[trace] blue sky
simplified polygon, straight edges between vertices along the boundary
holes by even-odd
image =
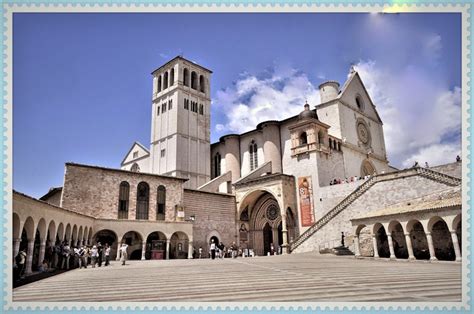
[[[383,120],[389,160],[396,167],[406,167],[415,160],[436,164],[453,161],[456,154],[460,153],[461,103],[461,18],[458,14],[157,14],[15,14],[13,22],[13,140],[13,185],[16,190],[37,197],[43,195],[50,187],[62,185],[65,161],[119,168],[122,158],[135,140],[149,147],[150,135],[152,79],[150,73],[162,64],[179,54],[212,70],[211,95],[212,99],[211,136],[213,142],[226,133],[237,133],[253,128],[259,121],[285,118],[299,112],[306,98],[312,106],[319,103],[317,85],[326,80],[336,80],[343,84],[352,64],[358,70]]]

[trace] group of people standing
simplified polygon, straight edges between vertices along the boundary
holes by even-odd
[[[211,259],[229,257],[236,258],[238,254],[238,247],[234,241],[230,247],[226,247],[222,242],[218,243],[215,243],[213,238],[211,241],[209,249],[209,254]],[[202,247],[200,247],[199,250],[199,258],[203,258],[202,253]]]

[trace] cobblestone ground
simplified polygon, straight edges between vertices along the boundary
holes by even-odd
[[[461,264],[452,262],[414,262],[365,259],[357,260],[352,257],[313,254],[307,253],[281,256],[211,260],[129,261],[125,267],[114,261],[110,267],[77,269],[14,289],[12,301],[209,301],[340,301],[461,301]]]

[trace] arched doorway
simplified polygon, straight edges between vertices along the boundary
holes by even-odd
[[[411,241],[412,242],[413,252],[415,259],[423,259],[430,260],[430,255],[426,236],[425,231],[422,224],[417,220],[410,220],[407,225],[407,231],[409,232]]]
[[[394,253],[396,258],[404,259],[408,259],[408,251],[407,247],[404,233],[403,229],[401,225],[398,221],[393,221],[389,223],[388,229],[391,235],[393,245]]]
[[[188,257],[188,250],[189,240],[187,235],[183,232],[176,232],[171,236],[170,241],[170,253],[169,255],[170,259],[187,259]]]
[[[365,257],[372,257],[374,256],[373,243],[371,232],[369,228],[365,225],[361,225],[357,227],[356,232],[355,234],[358,235],[359,245],[359,252],[360,256]]]
[[[388,239],[384,226],[379,223],[374,226],[375,235],[376,237],[377,249],[379,257],[384,258],[389,258],[390,256],[390,252],[388,243]]]
[[[272,242],[273,244],[273,235],[272,228],[269,223],[266,223],[263,229],[263,237],[264,255],[267,255],[270,251],[271,247]]]
[[[117,255],[117,245],[118,247],[117,239],[117,235],[112,231],[107,229],[103,229],[103,230],[98,231],[93,238],[94,238],[94,244],[96,244],[100,242],[103,247],[107,244],[111,247],[110,254],[110,259],[115,259]]]
[[[142,254],[142,238],[138,232],[133,231],[129,231],[124,235],[122,239],[122,243],[126,243],[128,245],[128,249],[127,250],[129,255],[129,259],[132,260],[141,260]]]
[[[446,223],[442,218],[438,217],[434,217],[429,221],[428,225],[431,232],[436,258],[440,260],[445,260],[454,261],[456,258],[452,241],[451,234]]]
[[[145,259],[149,260],[150,259],[165,259],[166,257],[166,237],[164,233],[156,231],[158,232],[153,232],[149,234],[147,238],[146,245]]]

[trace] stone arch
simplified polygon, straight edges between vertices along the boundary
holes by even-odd
[[[388,238],[386,233],[385,228],[381,223],[375,223],[373,227],[373,235],[374,233],[376,239],[377,249],[379,257],[388,258],[390,257],[390,252],[388,242]]]
[[[194,71],[192,71],[191,74],[191,88],[197,90],[197,83],[198,85],[197,79],[198,81],[197,77],[197,73]]]
[[[170,238],[170,250],[169,255],[170,259],[186,259],[188,256],[189,242],[189,238],[187,234],[181,231],[176,231],[178,232],[174,232]]]
[[[13,213],[13,239],[19,239],[21,236],[21,232],[22,230],[20,229],[21,225],[20,217],[15,213]]]
[[[150,259],[165,259],[166,255],[166,244],[167,236],[162,232],[158,231],[154,231],[149,233],[146,239],[146,246],[145,259],[149,260]]]
[[[68,244],[72,247],[73,245],[75,248],[77,240],[77,235],[78,229],[77,231],[77,226],[78,225],[74,224],[72,229],[71,238],[71,243]]]
[[[85,226],[84,228],[83,237],[84,245],[88,245],[88,235],[89,233],[88,226]]]
[[[49,222],[48,229],[48,238],[47,240],[53,243],[54,243],[56,239],[56,235],[57,231],[56,228],[56,224],[54,220],[52,220]]]
[[[163,84],[163,90],[167,89],[168,87],[168,75],[169,75],[167,71],[164,73]]]
[[[355,235],[358,236],[359,242],[359,254],[364,257],[373,257],[374,255],[373,245],[372,234],[370,227],[364,224],[361,224],[356,227],[355,231]]]
[[[121,243],[126,243],[128,246],[129,259],[134,260],[140,260],[142,255],[142,253],[143,235],[139,232],[131,230],[127,232],[122,236]]]
[[[25,230],[27,238],[27,240],[33,240],[35,236],[35,225],[32,217],[30,215],[25,221],[23,228]]]
[[[84,227],[80,226],[78,232],[78,239],[77,237],[78,244],[76,245],[80,246],[83,245],[83,228]]]
[[[90,226],[89,229],[89,231],[87,239],[89,243],[89,245],[92,241],[92,237],[93,233],[92,226]]]
[[[65,235],[64,239],[70,246],[71,234],[72,228],[69,222],[66,226],[65,231]]]
[[[412,244],[413,251],[415,259],[429,259],[430,257],[427,239],[423,224],[419,220],[413,219],[406,223],[406,228],[405,226],[406,233],[409,233]]]
[[[222,238],[220,234],[217,230],[213,230],[207,234],[206,237],[206,242],[209,246],[211,242],[211,238],[217,238],[220,242]]]
[[[199,78],[199,86],[200,92],[206,93],[205,92],[205,80],[203,75],[200,75]]]
[[[157,91],[160,92],[161,92],[162,88],[162,80],[161,75],[158,76]]]
[[[56,235],[55,241],[60,242],[62,242],[64,239],[64,225],[61,221],[58,226],[57,232]]]
[[[452,223],[452,230],[456,232],[456,235],[458,240],[460,252],[462,255],[462,220],[461,222],[462,215],[460,214],[458,214],[454,219]]]
[[[174,85],[174,78],[175,72],[173,67],[170,71],[170,80],[169,85],[170,87]]]
[[[189,86],[189,70],[186,68],[184,68],[183,71],[183,85],[185,86]]]
[[[308,144],[307,134],[304,130],[299,136],[299,146]]]
[[[115,259],[117,255],[118,239],[119,239],[117,235],[113,230],[107,229],[101,229],[95,233],[93,237],[94,243],[96,243],[100,242],[104,248],[107,243],[110,247],[110,256],[109,254],[110,259]]]
[[[44,242],[46,240],[47,234],[46,227],[46,223],[44,218],[41,218],[38,223],[37,228],[37,229],[39,233],[40,238],[39,238],[41,242]]]
[[[376,174],[376,170],[375,167],[370,160],[366,159],[362,162],[361,166],[360,171],[362,177],[368,176],[369,175],[371,176]]]
[[[439,216],[435,216],[430,218],[428,222],[428,229],[431,233],[433,244],[435,251],[436,258],[440,260],[455,260],[456,258],[453,245],[450,231],[448,226],[445,220]]]
[[[405,237],[405,233],[403,227],[399,221],[397,220],[392,220],[389,224],[387,230],[388,228],[388,231],[391,235],[393,246],[395,257],[398,258],[408,259],[408,250],[406,241]]]

